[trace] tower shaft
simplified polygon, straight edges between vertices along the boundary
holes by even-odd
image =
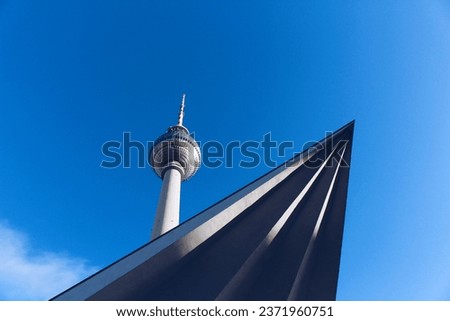
[[[175,227],[179,224],[180,195],[181,185],[181,173],[177,168],[171,167],[164,172],[162,185],[153,228],[151,238],[152,240],[156,238]]]

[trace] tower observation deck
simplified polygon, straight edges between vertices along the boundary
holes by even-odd
[[[201,154],[200,149],[197,143],[183,124],[185,101],[185,94],[183,94],[177,124],[168,128],[167,132],[156,139],[149,153],[149,162],[156,174],[163,180],[152,232],[151,239],[155,239],[178,225],[179,221],[180,198],[181,182],[189,179],[195,174],[199,167],[201,162]]]

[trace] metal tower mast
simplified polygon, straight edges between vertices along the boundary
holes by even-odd
[[[181,186],[181,182],[187,180],[193,176],[199,168],[201,161],[201,156],[200,149],[197,143],[189,133],[188,129],[183,126],[183,122],[185,103],[185,94],[183,94],[177,124],[168,128],[167,132],[157,138],[149,152],[149,161],[154,171],[163,181],[152,232],[151,239],[154,239],[175,227],[179,224],[180,194]]]

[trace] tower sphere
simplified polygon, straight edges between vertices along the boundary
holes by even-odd
[[[194,175],[200,166],[201,160],[201,154],[199,146],[184,126],[180,125],[169,127],[167,132],[156,139],[149,153],[149,158],[150,164],[157,175],[162,179],[166,169],[175,168],[180,171],[182,181],[188,180],[190,178]]]

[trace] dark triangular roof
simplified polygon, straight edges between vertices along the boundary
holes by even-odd
[[[290,160],[175,228],[57,296],[51,300],[335,300],[340,258],[354,123],[351,122]]]

